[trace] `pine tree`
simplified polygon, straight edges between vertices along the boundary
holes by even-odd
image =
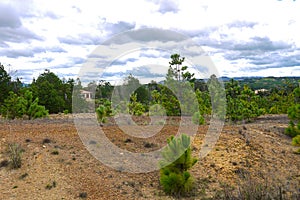
[[[288,127],[285,132],[286,132],[286,134],[292,137],[294,137],[298,135],[300,135],[300,104],[298,104],[291,106],[288,110],[288,116],[290,120],[290,122]]]
[[[1,109],[2,111],[2,115],[7,118],[10,119],[20,118],[24,116],[27,116],[29,120],[30,119],[34,119],[38,118],[45,117],[48,115],[48,111],[46,110],[44,106],[39,105],[39,99],[37,98],[36,97],[33,101],[33,96],[31,91],[27,90],[25,90],[24,94],[20,96],[19,96],[11,91],[9,96],[6,100],[5,98],[4,104]]]
[[[106,107],[103,105],[99,105],[99,106],[96,110],[97,119],[100,124],[100,126],[103,126],[103,123],[105,123],[107,118]]]
[[[177,138],[171,137],[168,141],[168,145],[162,152],[163,159],[160,163],[161,168],[160,173],[160,182],[162,186],[164,191],[168,194],[172,195],[179,196],[187,195],[193,188],[193,179],[191,175],[188,171],[197,161],[197,159],[192,157],[191,153],[190,142],[190,137],[184,134]]]

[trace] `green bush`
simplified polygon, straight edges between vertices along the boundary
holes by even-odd
[[[107,108],[103,105],[98,105],[100,106],[96,109],[97,119],[100,124],[101,126],[103,122],[104,123],[105,123],[107,118],[106,109]]]
[[[160,182],[166,194],[177,196],[183,196],[188,194],[193,188],[193,179],[191,175],[188,171],[197,161],[197,159],[193,158],[191,154],[190,141],[190,137],[186,135],[182,134],[179,138],[175,138],[172,136],[168,141],[168,145],[162,152],[163,160],[161,160],[160,165],[162,167],[160,171]]]
[[[296,146],[300,146],[300,135],[295,136],[292,140],[292,145]]]
[[[97,117],[98,121],[100,124],[101,125],[107,121],[107,117],[113,116],[115,113],[116,112],[112,109],[111,104],[111,102],[109,100],[105,99],[101,99],[99,102],[99,105],[97,109],[96,110]]]
[[[297,105],[291,106],[288,110],[288,116],[290,120],[289,126],[288,127],[285,131],[286,134],[292,137],[294,137],[298,135],[300,135],[300,104],[295,104]]]
[[[22,118],[23,116],[27,116],[29,120],[30,119],[34,119],[44,117],[48,115],[48,110],[46,110],[44,106],[39,105],[39,99],[37,98],[33,99],[32,91],[26,90],[23,95],[18,95],[12,92],[12,90],[9,94],[9,97],[4,101],[4,105],[2,105],[1,110],[3,116],[9,119]]]
[[[128,105],[129,112],[131,115],[140,116],[145,112],[145,108],[143,104],[137,101],[137,94],[133,94],[132,96],[131,94],[131,101]]]
[[[194,113],[192,117],[192,120],[194,124],[202,125],[205,124],[205,120],[203,116],[201,115],[199,111],[198,111]]]

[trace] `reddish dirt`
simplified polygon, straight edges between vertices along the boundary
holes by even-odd
[[[159,171],[136,174],[113,169],[103,164],[91,155],[81,141],[71,116],[57,115],[47,119],[28,121],[24,120],[0,121],[0,162],[10,159],[6,150],[9,143],[19,143],[24,150],[22,157],[22,166],[18,169],[13,169],[9,166],[0,166],[0,199],[83,199],[86,193],[87,199],[174,199],[163,193],[159,183]],[[255,177],[264,176],[284,185],[290,185],[285,189],[287,193],[299,192],[300,186],[300,155],[294,154],[295,147],[291,146],[291,138],[284,135],[284,130],[287,126],[288,122],[286,115],[271,115],[258,118],[255,122],[244,124],[226,124],[214,149],[204,158],[198,161],[191,171],[195,181],[196,187],[191,197],[186,199],[199,199],[212,197],[221,188],[222,182],[237,187],[242,173],[250,173]],[[125,134],[112,122],[105,124],[103,129],[107,137],[118,147],[134,152],[150,152],[166,145],[166,140],[169,136],[177,133],[179,118],[171,118],[157,136],[146,139],[132,137]],[[193,155],[198,157],[201,145],[208,127],[207,125],[201,125],[198,130],[197,134],[193,141],[192,147]],[[144,118],[134,120],[142,125]],[[48,143],[43,143],[44,139],[49,139]],[[59,152],[56,156],[54,152]],[[130,124],[127,128],[130,130]]]

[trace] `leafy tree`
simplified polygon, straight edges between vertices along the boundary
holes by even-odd
[[[192,190],[193,186],[193,179],[191,175],[188,171],[197,161],[197,159],[192,157],[191,153],[190,142],[190,137],[184,134],[177,138],[172,137],[167,141],[168,145],[162,152],[163,160],[161,160],[160,165],[162,167],[160,171],[160,183],[162,186],[164,191],[168,194],[178,196],[182,196],[188,194]]]

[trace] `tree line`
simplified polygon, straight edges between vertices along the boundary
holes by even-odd
[[[115,112],[126,112],[133,115],[144,115],[150,112],[163,113],[170,116],[192,115],[197,112],[200,117],[208,116],[218,111],[212,106],[226,107],[225,119],[232,121],[238,121],[243,120],[250,121],[263,114],[287,114],[289,108],[296,104],[300,103],[299,86],[289,84],[256,93],[247,85],[242,86],[240,82],[233,79],[224,83],[224,92],[219,89],[223,87],[217,76],[213,75],[207,80],[203,80],[195,79],[194,74],[190,73],[187,66],[184,65],[184,58],[177,54],[173,54],[170,59],[168,72],[163,83],[158,83],[154,81],[147,84],[141,84],[139,80],[131,74],[124,79],[123,85],[119,86],[114,86],[105,80],[93,81],[86,86],[82,86],[80,80],[68,79],[61,79],[55,74],[47,69],[29,84],[25,87],[19,79],[13,80],[9,74],[0,63],[0,86],[1,90],[0,103],[0,112],[2,116],[13,119],[25,116],[31,119],[44,116],[55,113],[87,112],[95,109],[91,107],[87,101],[81,95],[80,90],[84,90],[92,92],[96,109],[102,104],[108,107],[112,106],[111,102],[116,102],[111,109]],[[215,102],[220,100],[219,95],[223,92],[225,97],[225,102]]]

